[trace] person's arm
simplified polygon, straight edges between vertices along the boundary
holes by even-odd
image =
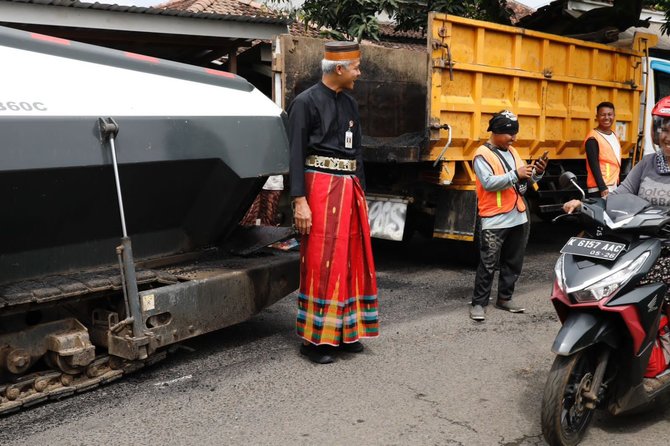
[[[294,225],[300,234],[309,234],[312,226],[312,214],[309,205],[305,196],[300,196],[296,197],[293,197],[293,202]]]
[[[571,214],[576,211],[580,211],[581,209],[582,203],[580,200],[574,199],[567,202],[563,204],[563,209],[567,214]]]
[[[358,118],[356,121],[356,125],[354,129],[353,140],[353,145],[356,149],[356,175],[358,178],[364,191],[366,190],[366,182],[363,161],[362,138],[362,131],[360,123],[360,115],[358,115],[358,109],[356,106],[356,111]]]
[[[306,102],[300,100],[298,101],[293,101],[288,110],[288,125],[289,153],[290,195],[293,201],[294,225],[300,234],[309,234],[312,223],[312,219],[311,210],[305,196],[305,189],[304,166],[307,150],[310,126],[311,121],[309,108]]]
[[[546,169],[547,164],[546,160],[540,158],[535,160],[532,165],[532,174],[529,180],[533,183],[537,183],[542,179]]]
[[[589,138],[586,142],[585,146],[586,152],[587,162],[596,182],[597,187],[600,192],[608,191],[608,188],[604,181],[600,167],[599,156],[599,146],[597,141],[593,138]]]
[[[514,185],[519,179],[515,170],[499,175],[495,175],[490,165],[480,156],[476,156],[474,159],[474,170],[484,189],[491,192],[504,190]]]
[[[311,119],[308,104],[303,100],[297,100],[292,102],[288,109],[288,118],[287,131],[289,142],[289,154],[290,196],[293,197],[305,196],[304,165],[307,153],[307,149]]]

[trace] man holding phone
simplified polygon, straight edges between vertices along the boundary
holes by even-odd
[[[546,154],[529,166],[512,146],[519,129],[518,119],[511,111],[503,110],[490,119],[487,131],[492,132],[489,140],[477,149],[473,160],[476,177],[476,190],[478,201],[478,212],[481,222],[479,237],[480,245],[480,258],[477,270],[469,317],[476,321],[485,321],[485,309],[489,302],[496,266],[499,266],[499,272],[496,308],[513,313],[521,313],[525,310],[511,302],[515,284],[521,272],[525,250],[529,232],[529,224],[526,212],[526,204],[523,196],[530,185],[541,178],[547,165]]]

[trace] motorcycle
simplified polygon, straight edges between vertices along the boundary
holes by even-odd
[[[605,409],[615,415],[642,409],[670,391],[670,337],[667,326],[667,286],[661,281],[651,282],[645,277],[665,249],[670,248],[670,215],[667,209],[653,206],[640,197],[628,194],[609,195],[608,199],[586,199],[584,192],[576,183],[574,174],[566,171],[560,178],[561,186],[573,184],[582,193],[582,209],[578,216],[586,232],[569,239],[556,263],[551,301],[562,324],[551,349],[556,355],[545,385],[542,403],[541,421],[544,438],[551,445],[577,445],[584,436],[596,409]],[[659,339],[659,330],[666,334]]]

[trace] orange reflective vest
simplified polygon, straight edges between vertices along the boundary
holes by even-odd
[[[607,186],[614,186],[619,184],[620,166],[620,161],[616,154],[614,149],[601,133],[593,128],[587,135],[583,143],[583,149],[585,150],[586,141],[591,138],[595,139],[599,147],[599,164],[602,176],[604,181]],[[598,186],[587,159],[586,163],[587,173],[587,188],[597,188]]]
[[[477,176],[476,181],[476,192],[478,200],[478,211],[480,217],[489,217],[510,212],[516,206],[519,212],[524,212],[526,209],[526,205],[522,196],[518,194],[516,188],[512,185],[506,189],[499,191],[486,191]],[[480,156],[488,163],[492,170],[494,175],[501,175],[508,172],[499,157],[490,149],[483,144],[477,150],[473,159]],[[509,150],[513,155],[515,162],[515,169],[522,167],[525,163],[514,148],[510,147]]]

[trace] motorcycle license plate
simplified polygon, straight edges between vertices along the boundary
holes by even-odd
[[[626,245],[622,243],[611,242],[604,240],[599,240],[577,237],[572,237],[564,246],[560,252],[562,253],[601,259],[613,261],[617,258],[619,254],[625,250]]]

